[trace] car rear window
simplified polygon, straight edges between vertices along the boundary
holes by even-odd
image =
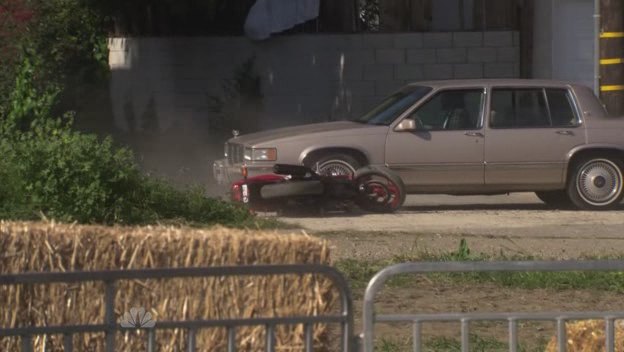
[[[568,91],[564,89],[518,88],[498,88],[493,90],[490,109],[490,128],[529,128],[552,127],[573,127],[577,125],[578,121],[574,112],[571,100]]]
[[[578,121],[573,109],[571,99],[566,89],[546,89],[546,91],[553,127],[569,127],[578,125]]]

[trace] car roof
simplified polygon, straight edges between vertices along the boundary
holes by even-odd
[[[482,86],[502,86],[525,87],[572,87],[581,86],[577,83],[564,81],[537,79],[473,79],[469,80],[447,80],[425,81],[412,82],[408,86],[427,86],[436,89],[469,87]]]

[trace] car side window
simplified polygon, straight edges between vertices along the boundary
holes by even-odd
[[[578,119],[574,111],[571,98],[566,89],[546,89],[546,93],[551,116],[552,124],[555,127],[573,127],[578,126]]]
[[[440,92],[411,114],[409,118],[416,120],[421,129],[432,131],[439,130],[463,130],[478,129],[480,122],[481,109],[483,104],[483,89],[467,89],[465,90],[449,90]]]
[[[491,101],[489,122],[491,128],[525,128],[550,127],[551,125],[549,113],[543,89],[524,89],[493,89]]]

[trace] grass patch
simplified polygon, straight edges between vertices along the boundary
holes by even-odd
[[[502,341],[492,337],[484,337],[474,334],[470,334],[470,351],[477,352],[503,352],[509,350],[509,346],[507,341]],[[461,352],[461,342],[457,339],[445,337],[433,337],[424,341],[423,352]],[[413,350],[411,339],[400,340],[398,339],[387,339],[383,338],[376,342],[376,351],[387,352],[405,352]],[[519,344],[518,349],[519,352],[543,352],[548,342],[547,340],[537,341],[531,346]]]
[[[425,275],[430,280],[460,283],[492,283],[506,287],[529,289],[553,289],[557,290],[578,289],[593,289],[624,293],[624,273],[618,272],[506,272],[485,273],[477,272],[475,273],[435,273]],[[335,265],[349,280],[353,288],[363,288],[377,272],[387,266],[400,263],[425,261],[442,262],[454,261],[535,260],[535,257],[506,256],[502,253],[497,256],[489,256],[481,254],[472,254],[466,240],[462,239],[457,250],[453,252],[440,254],[433,254],[425,252],[396,256],[386,260],[378,260],[368,261],[349,259],[338,261]],[[414,282],[414,274],[393,276],[386,284],[393,287],[408,286]],[[582,259],[623,259],[621,258],[587,258]]]

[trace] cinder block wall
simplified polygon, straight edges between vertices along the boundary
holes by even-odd
[[[213,114],[208,108],[211,97],[223,95],[223,81],[232,78],[236,69],[249,57],[256,56],[256,70],[262,79],[263,107],[257,114],[265,128],[349,118],[363,113],[386,95],[407,83],[420,80],[487,78],[513,78],[519,76],[519,36],[517,32],[503,31],[495,32],[417,33],[334,35],[309,35],[281,36],[262,42],[254,42],[242,37],[158,38],[111,38],[109,42],[112,73],[111,92],[116,126],[127,130],[129,120],[140,128],[146,115],[156,115],[161,130],[174,125],[191,127],[203,123]]]

